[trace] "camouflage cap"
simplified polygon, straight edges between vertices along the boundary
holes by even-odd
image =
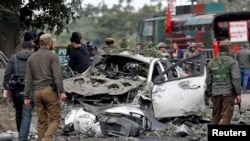
[[[105,42],[114,42],[114,39],[112,38],[107,38],[106,37]]]
[[[204,48],[204,44],[202,42],[198,42],[197,45],[197,47],[202,48]]]
[[[166,47],[167,45],[163,42],[159,42],[156,46],[157,48]]]
[[[230,46],[231,45],[231,41],[227,39],[223,40],[219,42],[219,46]]]
[[[189,48],[195,47],[196,48],[197,47],[196,43],[191,43],[189,46]]]
[[[228,51],[230,49],[231,45],[231,44],[230,40],[226,39],[225,40],[219,41],[219,43],[218,47],[220,51]]]

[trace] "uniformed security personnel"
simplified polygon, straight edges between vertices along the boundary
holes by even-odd
[[[117,47],[115,44],[115,40],[112,38],[106,38],[105,41],[106,46],[101,48],[103,49],[101,50],[103,50],[105,54],[107,54],[111,53],[112,49],[113,49]]]
[[[167,52],[167,47],[166,43],[162,42],[159,42],[156,46],[157,49],[160,50],[160,51],[162,55],[163,56],[169,58],[170,58],[170,55],[168,51]]]
[[[202,42],[198,42],[197,45],[197,52],[200,53],[204,53],[204,44]]]
[[[219,43],[219,56],[211,60],[208,64],[207,79],[206,77],[207,90],[210,102],[214,103],[213,104],[213,108],[211,124],[230,125],[233,114],[234,108],[234,104],[239,104],[241,101],[241,93],[240,76],[238,63],[230,54],[230,48],[231,44],[229,40],[228,39],[221,41]]]

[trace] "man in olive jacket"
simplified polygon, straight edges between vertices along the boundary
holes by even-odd
[[[66,96],[63,85],[63,80],[61,72],[60,67],[59,57],[53,51],[53,46],[54,40],[51,34],[47,33],[40,36],[40,47],[38,51],[37,51],[29,57],[26,71],[25,86],[24,96],[25,98],[24,102],[26,106],[30,106],[30,102],[29,95],[32,90],[34,91],[34,98],[37,112],[38,122],[38,140],[47,141],[52,141],[55,133],[59,125],[61,116],[61,110],[58,98],[59,96],[62,101],[65,101],[67,96]],[[51,86],[55,83],[57,88]]]
[[[208,63],[207,78],[206,77],[207,90],[210,101],[213,103],[213,108],[211,124],[216,124],[227,125],[231,124],[231,120],[233,115],[234,107],[234,103],[239,104],[241,101],[241,91],[240,78],[238,62],[230,55],[230,47],[231,45],[229,40],[224,40],[219,43],[219,55]]]

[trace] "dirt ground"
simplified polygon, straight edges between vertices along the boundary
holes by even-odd
[[[148,133],[144,133],[140,135],[142,136],[136,137],[116,137],[100,138],[96,138],[90,137],[92,138],[82,138],[78,140],[82,140],[89,141],[167,141],[205,141],[208,139],[206,138],[197,138],[193,136],[179,137],[175,135],[168,135],[160,133],[154,134]],[[15,123],[15,119],[13,105],[10,103],[4,103],[1,99],[0,108],[0,133],[6,132],[7,130],[15,132],[16,130]],[[250,93],[248,93],[242,95],[242,111],[247,110],[245,111],[250,111]],[[72,137],[75,135],[70,135],[72,136],[65,136],[55,139],[55,141],[67,141],[71,140],[78,141],[75,137]],[[36,125],[37,121],[36,113],[35,111],[33,112],[32,123],[34,125]],[[239,111],[238,106],[235,106],[235,112],[238,116]],[[17,138],[13,138],[13,141],[17,141]],[[250,117],[250,114],[246,116]],[[29,140],[32,141],[34,140]]]

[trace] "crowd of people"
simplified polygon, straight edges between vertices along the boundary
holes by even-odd
[[[173,43],[170,47],[163,42],[161,42],[157,44],[156,47],[157,48],[161,51],[162,54],[163,52],[163,56],[167,57],[171,59],[175,59],[178,60],[187,58],[200,53],[203,53],[204,49],[204,44],[201,42],[196,43],[192,43],[187,47],[187,51],[183,51],[183,49],[180,49],[177,43]]]
[[[191,43],[187,48],[187,50],[180,49],[177,43],[173,43],[170,48],[163,42],[161,42],[156,45],[156,49],[157,47],[165,58],[166,57],[176,62],[177,61],[191,57],[196,55],[201,54],[204,52],[204,44],[200,42],[196,43]],[[192,75],[193,74],[193,70],[190,66],[189,64],[184,64],[182,67],[184,70],[188,75]]]
[[[51,141],[59,125],[61,116],[61,110],[59,100],[64,101],[67,99],[64,89],[59,59],[56,53],[52,51],[55,40],[52,34],[40,32],[37,38],[30,32],[26,32],[24,35],[24,41],[18,51],[10,57],[5,71],[3,84],[4,88],[4,94],[7,98],[12,96],[15,109],[16,123],[17,130],[19,134],[19,141],[27,141],[28,137],[32,114],[33,109],[35,104],[38,117],[38,140],[45,141]],[[231,124],[233,106],[232,101],[241,102],[241,85],[242,83],[244,93],[246,91],[250,74],[250,55],[249,44],[246,44],[244,49],[239,52],[235,58],[230,53],[230,40],[226,40],[219,43],[219,54],[207,64],[207,76],[206,80],[208,96],[213,104],[213,111],[211,124]],[[68,66],[76,73],[84,73],[90,66],[94,66],[102,61],[102,55],[111,51],[115,47],[115,40],[112,38],[106,38],[105,41],[106,46],[102,48],[98,47],[91,42],[83,44],[82,39],[82,34],[79,32],[73,32],[69,40],[70,42],[67,49],[67,55],[69,58]],[[166,44],[162,42],[155,46],[162,52],[164,56],[168,56],[172,59],[184,59],[204,52],[204,43],[192,43],[185,52],[180,49],[177,43],[173,43],[170,52],[167,48]],[[184,69],[189,74],[189,67],[185,65]],[[12,84],[12,80],[19,81]]]
[[[55,40],[50,33],[41,33],[39,39],[39,44],[33,43],[34,39],[34,34],[30,32],[26,32],[24,35],[24,40],[21,46],[17,49],[17,53],[14,54],[10,57],[5,70],[3,83],[4,89],[4,97],[8,98],[12,97],[13,102],[15,110],[16,125],[18,133],[18,141],[27,141],[28,139],[30,125],[32,116],[32,112],[35,104],[38,120],[37,130],[38,132],[38,140],[45,141],[51,141],[54,135],[58,128],[61,118],[61,109],[59,99],[64,102],[67,98],[64,90],[60,64],[58,56],[52,51]]]
[[[250,75],[250,46],[247,42],[242,49],[238,52],[232,52],[232,46],[230,40],[226,39],[218,42],[218,48],[219,54],[209,61],[207,64],[206,84],[207,88],[207,95],[209,98],[210,103],[212,103],[213,107],[212,115],[211,124],[222,125],[230,125],[233,116],[234,106],[236,104],[241,104],[241,94],[246,93],[248,88]],[[160,42],[156,47],[164,54],[171,59],[175,59],[179,60],[187,58],[204,52],[204,43],[191,43],[185,52],[177,46],[179,44],[173,43],[170,49],[171,50],[167,50],[167,44]],[[192,71],[187,63],[183,68],[187,74],[192,75]]]
[[[63,102],[66,101],[67,97],[64,90],[63,81],[61,70],[61,66],[58,55],[54,51],[54,44],[55,40],[52,34],[48,33],[40,32],[37,37],[31,32],[25,32],[24,35],[22,44],[16,47],[16,53],[10,57],[5,70],[3,83],[4,89],[4,97],[8,99],[8,98],[12,97],[15,110],[16,127],[17,127],[19,141],[27,141],[31,122],[33,108],[35,105],[38,118],[38,123],[37,128],[39,141],[52,141],[55,133],[59,125],[61,117],[61,109],[59,99]],[[67,49],[67,55],[69,58],[68,66],[76,73],[84,73],[89,68],[101,62],[103,53],[107,53],[115,47],[115,40],[112,38],[105,39],[106,46],[99,48],[91,42],[83,43],[82,40],[82,34],[77,31],[73,32],[69,40],[70,42]]]

